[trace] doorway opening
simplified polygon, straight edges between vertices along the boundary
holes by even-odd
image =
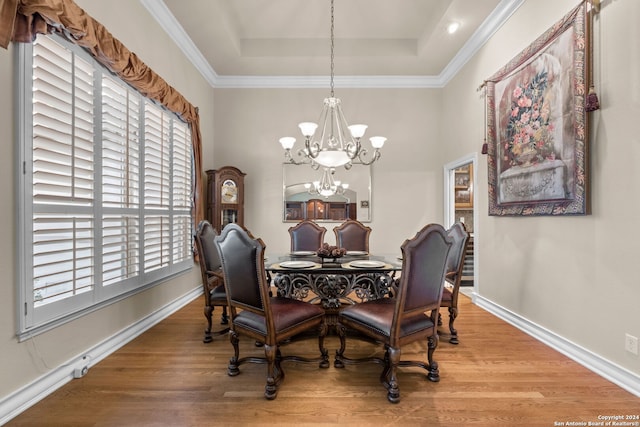
[[[461,222],[465,224],[467,230],[470,234],[470,242],[466,253],[461,286],[470,287],[475,287],[477,269],[476,264],[477,254],[475,250],[477,241],[477,210],[475,185],[477,172],[476,168],[477,160],[477,153],[473,153],[445,165],[444,170],[444,180],[445,210],[444,214],[445,228],[449,228],[456,222]]]

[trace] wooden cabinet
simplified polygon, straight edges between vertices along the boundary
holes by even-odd
[[[210,170],[206,171],[207,177],[207,204],[206,215],[207,219],[218,232],[221,232],[225,225],[229,223],[236,223],[244,227],[244,176],[247,175],[235,167],[228,166],[215,170]]]
[[[306,219],[313,220],[320,220],[343,221],[347,219],[356,219],[356,203],[336,202],[325,201],[318,199],[312,199],[307,201],[287,201],[285,204],[285,217],[287,221],[294,221]]]
[[[455,185],[454,189],[455,201],[455,208],[473,208],[473,176],[472,165],[471,163],[455,169]]]

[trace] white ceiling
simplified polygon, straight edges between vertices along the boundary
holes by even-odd
[[[330,0],[140,0],[213,87],[327,87],[330,70]],[[334,67],[336,86],[369,87],[442,87],[525,0],[335,0],[334,15],[335,52]],[[448,34],[446,28],[452,22],[460,23],[460,29],[453,35]]]

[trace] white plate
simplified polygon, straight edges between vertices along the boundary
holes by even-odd
[[[385,266],[385,263],[380,261],[366,260],[360,260],[358,261],[353,261],[348,264],[352,267],[361,268],[379,268]]]
[[[346,254],[349,255],[368,255],[368,252],[364,251],[347,251]]]
[[[312,267],[316,265],[316,263],[309,261],[285,261],[280,263],[280,267],[284,268],[288,268],[299,269]]]
[[[312,251],[295,251],[290,253],[291,256],[309,256],[316,255],[316,252]]]

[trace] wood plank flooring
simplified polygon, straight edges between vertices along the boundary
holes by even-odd
[[[204,322],[201,299],[196,300],[90,369],[85,377],[74,380],[9,422],[6,426],[258,426],[263,425],[294,426],[423,426],[555,426],[570,422],[597,422],[599,415],[640,414],[640,399],[588,370],[472,304],[467,297],[460,296],[460,315],[456,321],[460,342],[457,346],[449,344],[444,328],[436,354],[440,367],[441,382],[430,383],[419,368],[403,368],[399,374],[401,402],[395,406],[386,400],[386,391],[379,382],[380,366],[373,364],[321,370],[315,365],[283,363],[286,376],[274,401],[263,399],[266,365],[244,364],[238,377],[229,377],[225,371],[232,348],[225,335],[206,345],[202,341]],[[318,341],[310,340],[283,347],[283,354],[316,355]],[[350,339],[346,355],[360,356],[376,353],[378,346]],[[424,356],[425,344],[416,344],[404,350],[403,359]],[[242,340],[241,354],[262,355],[262,350],[248,340]],[[339,343],[337,337],[328,337],[327,344],[332,360]],[[447,315],[443,311],[443,323],[447,324]],[[217,322],[220,312],[218,308],[214,314]]]

